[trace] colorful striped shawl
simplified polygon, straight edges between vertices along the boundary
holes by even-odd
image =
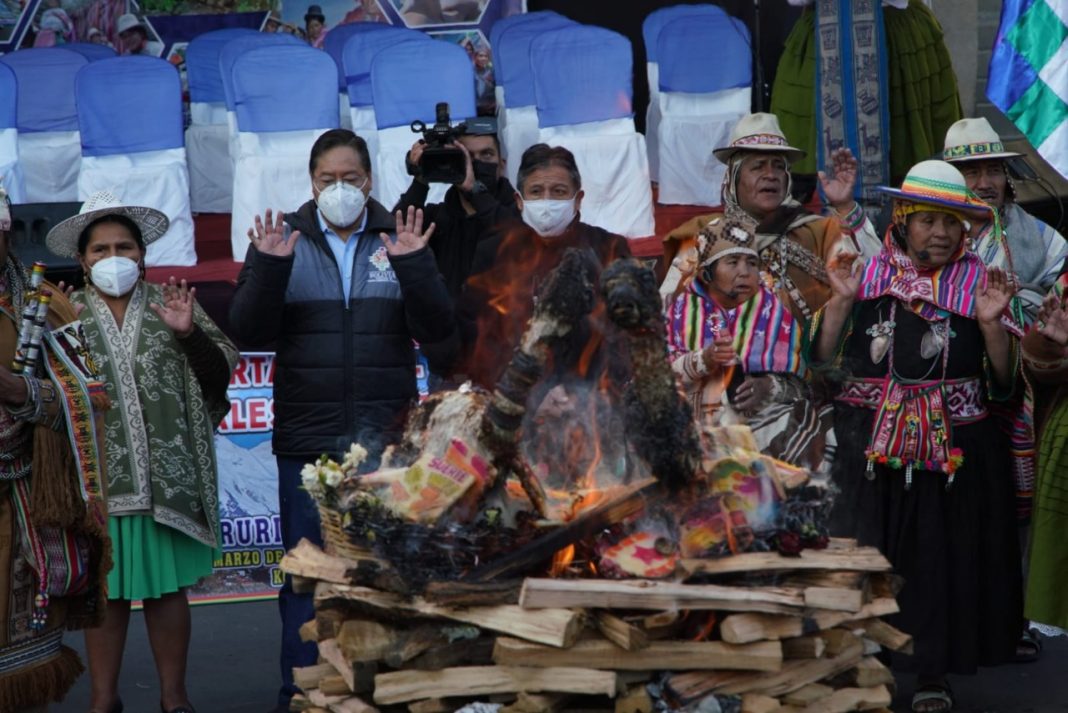
[[[807,374],[807,365],[802,355],[802,327],[775,293],[762,284],[754,296],[734,309],[723,309],[694,279],[669,309],[668,318],[669,351],[673,357],[684,352],[698,351],[711,344],[718,332],[726,327],[733,335],[735,352],[739,355],[744,373],[790,373],[803,377]]]
[[[986,268],[981,259],[973,252],[965,249],[959,258],[933,271],[919,272],[909,257],[892,238],[891,229],[887,231],[882,251],[865,263],[857,297],[860,301],[876,299],[885,295],[890,295],[900,300],[918,315],[929,321],[942,320],[950,313],[974,319],[977,292],[986,284]],[[1002,322],[1011,333],[1022,337],[1022,331],[1012,315],[1012,303],[1002,317]]]

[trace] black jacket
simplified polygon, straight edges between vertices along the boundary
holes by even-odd
[[[389,257],[379,238],[379,232],[394,233],[395,220],[378,202],[369,199],[366,229],[358,238],[350,299],[344,302],[339,268],[320,228],[313,200],[285,217],[287,225],[301,232],[293,256],[282,258],[260,253],[250,245],[230,309],[230,323],[242,342],[255,346],[276,343],[273,450],[278,455],[312,457],[322,453],[340,453],[357,441],[374,453],[393,439],[402,423],[405,412],[416,396],[414,339],[433,366],[449,363],[458,345],[454,309],[429,248],[401,257]]]
[[[515,200],[515,190],[506,178],[500,178],[495,186],[484,192],[470,195],[469,199],[476,212],[468,217],[461,202],[458,188],[452,185],[446,193],[443,202],[425,205],[430,186],[414,179],[408,190],[402,195],[394,209],[406,212],[409,205],[424,209],[424,227],[434,222],[436,227],[429,243],[450,294],[456,298],[470,272],[479,242],[490,236],[493,228],[506,221],[520,219],[520,213]]]

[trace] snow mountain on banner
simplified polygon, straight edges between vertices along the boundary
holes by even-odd
[[[216,436],[215,443],[219,470],[220,514],[221,518],[233,518],[250,516],[273,515],[278,511],[277,495],[278,481],[276,460],[272,453],[270,438],[249,449],[243,448],[225,436]]]

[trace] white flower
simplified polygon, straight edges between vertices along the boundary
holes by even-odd
[[[301,471],[301,478],[303,487],[307,490],[310,491],[318,486],[319,482],[319,476],[317,464],[305,464]]]
[[[322,479],[326,486],[332,488],[336,488],[341,482],[343,478],[343,472],[333,464],[325,466],[322,471]]]
[[[366,459],[368,454],[365,448],[356,443],[352,443],[347,453],[346,453],[341,466],[341,470],[346,472],[355,471],[362,463]]]

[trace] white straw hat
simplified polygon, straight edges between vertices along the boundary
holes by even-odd
[[[144,28],[144,24],[139,20],[135,14],[131,13],[127,13],[120,16],[117,21],[116,28],[116,33],[120,34],[135,27],[140,27]]]
[[[954,162],[1002,159],[1021,156],[1022,154],[1005,150],[1002,141],[986,118],[964,118],[951,125],[946,134],[943,155],[945,161]]]
[[[751,113],[741,118],[732,129],[727,146],[714,149],[713,153],[722,163],[727,163],[734,154],[740,151],[754,151],[785,154],[787,161],[792,161],[805,157],[805,152],[789,145],[776,116],[769,113]]]
[[[49,250],[58,256],[72,258],[78,255],[78,239],[85,227],[98,218],[108,215],[122,215],[132,220],[141,230],[143,242],[146,246],[163,236],[169,227],[169,220],[165,214],[153,208],[137,206],[124,206],[110,191],[102,191],[92,195],[83,204],[78,215],[71,217],[54,226],[46,236],[46,244]]]

